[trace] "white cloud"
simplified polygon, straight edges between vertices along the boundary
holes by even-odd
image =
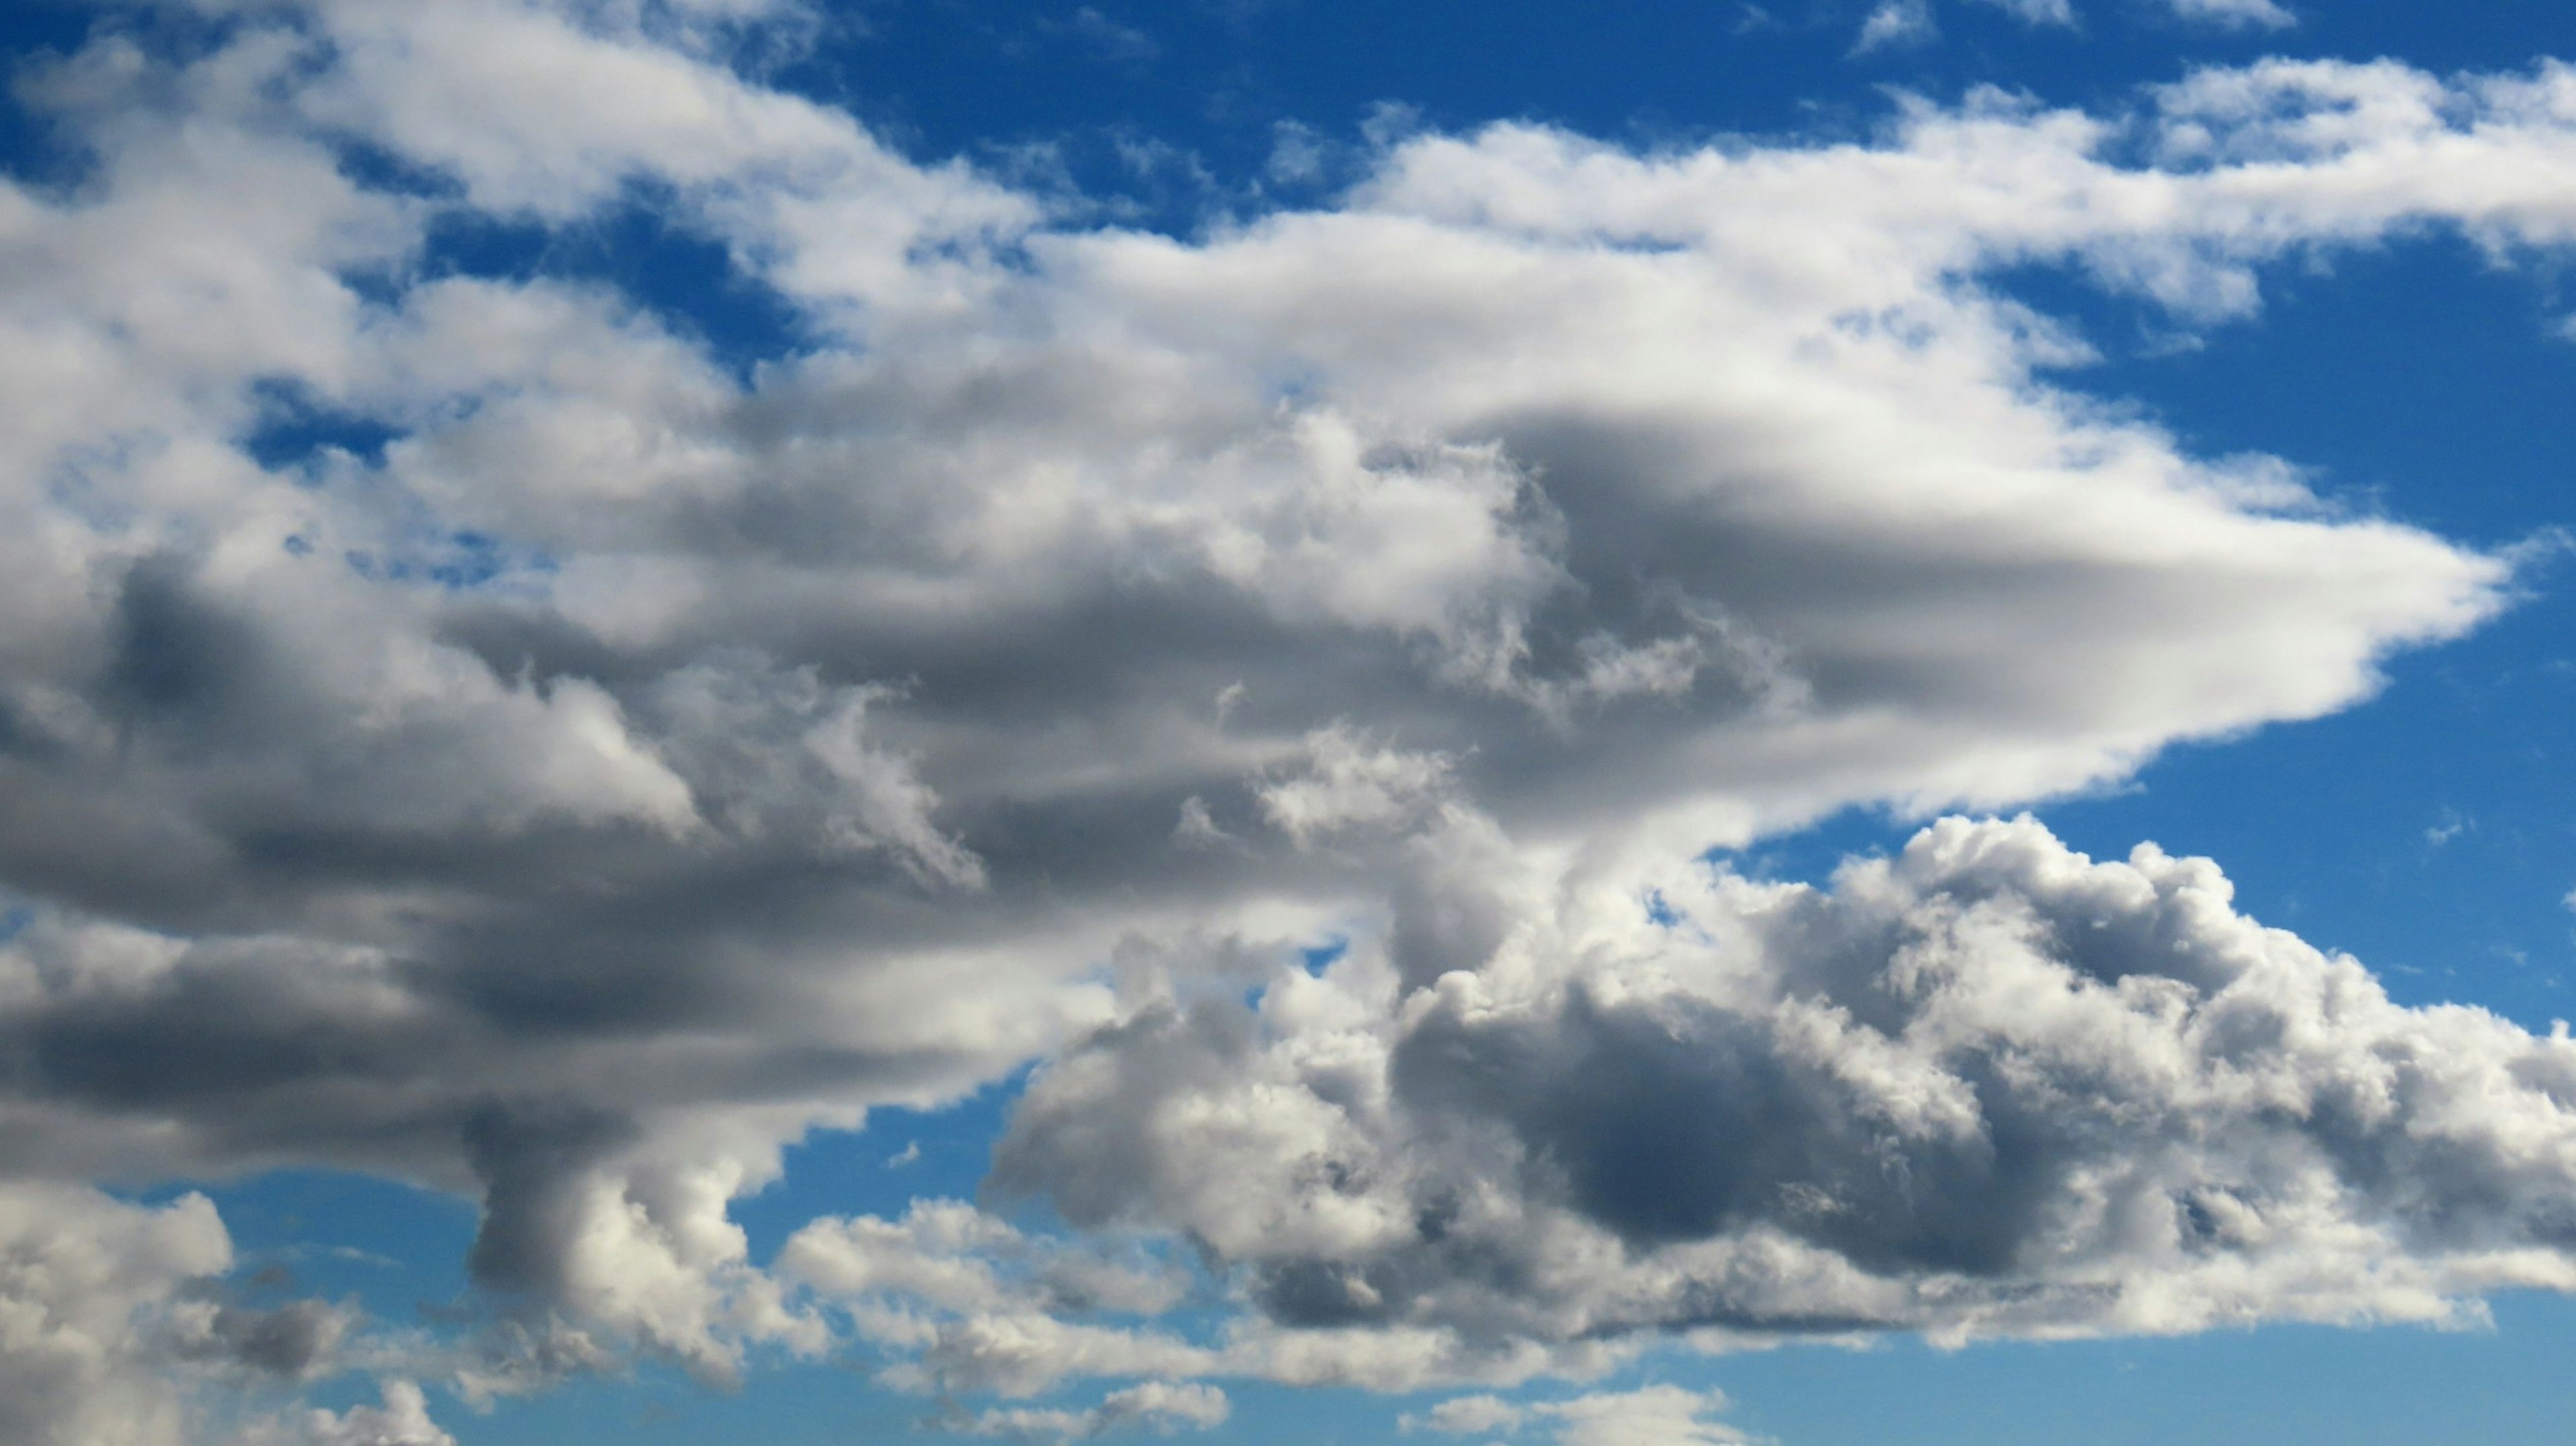
[[[2278,29],[2294,26],[2297,22],[2296,14],[2275,0],[2171,0],[2174,13],[2185,18],[2213,22],[2226,27]]]
[[[1934,39],[1938,32],[1928,0],[1882,0],[1865,21],[1855,47],[1856,53],[1863,53],[1891,46],[1921,44]]]
[[[313,1446],[455,1446],[455,1438],[436,1425],[428,1414],[425,1395],[417,1385],[409,1381],[391,1380],[381,1383],[382,1407],[355,1407],[344,1413],[314,1411],[307,1430]]]
[[[189,1439],[197,1384],[245,1372],[292,1381],[331,1353],[347,1321],[336,1311],[313,1301],[266,1313],[226,1304],[210,1286],[233,1266],[231,1239],[210,1202],[194,1193],[158,1207],[134,1206],[82,1187],[18,1182],[0,1183],[0,1440],[36,1443],[119,1442],[142,1446],[176,1446]]]
[[[2360,967],[2234,914],[2216,867],[2143,848],[2127,863],[2093,864],[2033,824],[1951,821],[1927,829],[1896,860],[1848,864],[1830,893],[1673,868],[1653,886],[1672,922],[1657,923],[1626,879],[1516,892],[1485,958],[1410,985],[1380,940],[1361,941],[1319,977],[1283,969],[1255,1010],[1224,997],[1153,1003],[1041,1072],[996,1159],[1002,1187],[1044,1193],[1078,1223],[1175,1230],[1230,1267],[1270,1318],[1297,1327],[1437,1326],[1495,1348],[1685,1330],[1706,1344],[1880,1329],[1918,1329],[1939,1338],[2183,1332],[2268,1320],[2455,1322],[2487,1289],[2576,1287],[2563,1210],[2576,1156],[2576,1047],[2469,1008],[2398,1008]]]
[[[1515,1431],[1531,1417],[1528,1409],[1490,1394],[1455,1398],[1439,1403],[1421,1417],[1407,1415],[1401,1419],[1401,1428],[1408,1433],[1418,1430],[1428,1430],[1453,1434],[1470,1434]]]
[[[1728,1405],[1721,1392],[1700,1393],[1673,1386],[1649,1386],[1634,1391],[1597,1393],[1568,1400],[1520,1405],[1490,1395],[1454,1398],[1440,1403],[1421,1417],[1405,1416],[1401,1424],[1406,1432],[1422,1430],[1461,1435],[1517,1433],[1534,1421],[1554,1421],[1554,1437],[1564,1446],[1734,1446],[1749,1439],[1737,1431],[1709,1419]]]
[[[1563,1446],[1739,1446],[1749,1438],[1707,1418],[1727,1405],[1722,1393],[1698,1393],[1671,1386],[1656,1386],[1625,1393],[1606,1393],[1540,1406],[1537,1411],[1560,1422],[1556,1437]]]
[[[1081,1440],[1131,1428],[1149,1429],[1165,1436],[1181,1430],[1211,1430],[1223,1424],[1230,1416],[1230,1402],[1220,1390],[1204,1385],[1149,1382],[1109,1394],[1100,1405],[1084,1410],[998,1408],[984,1412],[966,1425],[972,1434],[1022,1440]]]

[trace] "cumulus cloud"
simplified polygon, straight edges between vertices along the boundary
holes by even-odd
[[[2181,1332],[2268,1320],[2457,1321],[2488,1289],[2576,1287],[2576,1046],[2466,1007],[2398,1008],[2361,967],[2235,914],[2217,868],[2143,847],[2124,864],[2072,854],[2036,823],[1950,821],[1926,829],[1895,859],[1848,864],[1828,890],[1674,869],[1648,899],[1617,886],[1523,896],[1486,959],[1412,985],[1386,951],[1358,947],[1318,975],[1283,971],[1255,1007],[1222,996],[1154,1001],[1049,1067],[1032,1086],[996,1161],[998,1184],[1047,1194],[1076,1223],[1173,1229],[1243,1274],[1257,1307],[1283,1325],[1430,1327],[1505,1346],[1694,1331],[1704,1344],[1904,1328],[1939,1338]]]
[[[84,168],[76,186],[0,182],[0,1096],[10,1182],[208,1177],[294,1164],[376,1171],[482,1201],[472,1272],[530,1348],[455,1371],[470,1394],[645,1348],[724,1381],[754,1352],[828,1349],[824,1236],[769,1270],[727,1215],[806,1131],[953,1097],[1077,1039],[1020,1116],[1003,1175],[1084,1218],[1194,1231],[1244,1278],[1258,1311],[1218,1342],[1075,1318],[1067,1295],[1009,1291],[923,1324],[919,1369],[1010,1391],[1075,1374],[1421,1383],[1595,1362],[1624,1328],[2166,1329],[2243,1314],[2434,1315],[2481,1281],[2544,1281],[2559,1257],[2494,1120],[2535,1120],[2556,1048],[2456,1014],[2309,1021],[2332,1061],[2363,1031],[2462,1030],[2528,1064],[2437,1124],[2395,1083],[2301,1129],[2230,1101],[2194,1020],[2232,985],[2067,983],[2063,1023],[2136,1044],[2141,1081],[2059,1077],[2058,1037],[1851,944],[1850,979],[1771,934],[1748,884],[1702,885],[1701,913],[1761,947],[1719,969],[1678,935],[1619,936],[1533,899],[1626,899],[1679,860],[1860,804],[1997,807],[2122,777],[2166,744],[2326,713],[2369,695],[2390,652],[2458,635],[2503,605],[2511,563],[2305,493],[2286,463],[2211,459],[2057,381],[2080,342],[1983,283],[1998,266],[2063,265],[2204,325],[2257,308],[2262,266],[2442,224],[2506,254],[2571,239],[2576,81],[2563,67],[2447,82],[2395,65],[2275,64],[2198,75],[2110,116],[1988,95],[1907,106],[1877,139],[1637,154],[1536,125],[1385,136],[1346,196],[1178,237],[1079,227],[971,167],[907,160],[836,109],[750,79],[725,57],[793,5],[199,0],[174,27],[134,10],[24,85]],[[630,207],[710,243],[805,329],[796,353],[729,368],[674,319],[603,282],[460,271],[439,248],[456,227],[579,228]],[[144,1304],[217,1267],[213,1220],[196,1205],[124,1220]],[[1931,864],[1809,907],[1826,926],[1949,937],[1907,910],[1955,897]],[[1362,939],[1346,962],[1237,1018],[1198,994],[1340,931]],[[1667,1090],[1787,1154],[1630,1138],[1625,1090]],[[65,1412],[158,1409],[61,1361],[49,1326],[7,1347]],[[2129,1123],[2199,1092],[2246,1133],[2188,1150]],[[2452,1200],[2449,1160],[2398,1148],[2399,1117],[2493,1166],[2494,1199]],[[323,1321],[215,1316],[211,1335],[285,1360]],[[1674,982],[1599,982],[1616,957],[1546,953],[1536,939],[1676,960]],[[1992,970],[2082,970],[1962,904],[1996,929]],[[2368,1002],[2343,965],[2283,964],[2258,976]],[[2246,1066],[2294,1104],[2313,1079],[2255,1039]],[[1152,1117],[1242,1172],[1218,1180],[1139,1129]],[[1622,1065],[1558,1099],[1530,1091],[1598,1054]],[[1623,1173],[1653,1145],[1677,1189]],[[2228,1152],[2281,1142],[2271,1174]]]
[[[355,1407],[345,1413],[314,1411],[309,1418],[307,1432],[311,1446],[455,1446],[455,1438],[436,1425],[428,1414],[425,1395],[416,1383],[392,1380],[381,1383],[381,1407]]]
[[[234,1263],[230,1237],[208,1200],[193,1193],[160,1207],[135,1206],[87,1188],[55,1184],[0,1182],[0,1438],[33,1443],[117,1442],[148,1446],[192,1440],[198,1387],[248,1379],[291,1382],[328,1370],[352,1319],[346,1310],[304,1299],[265,1310],[225,1299],[218,1282]]]

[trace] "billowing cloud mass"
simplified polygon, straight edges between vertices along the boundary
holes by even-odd
[[[1251,1008],[1229,995],[1153,999],[1054,1064],[1032,1088],[996,1163],[1001,1186],[1046,1191],[1078,1224],[1164,1224],[1245,1270],[1251,1301],[1284,1325],[1429,1327],[1498,1346],[1693,1331],[1711,1348],[1773,1335],[1907,1328],[1954,1340],[1984,1334],[2177,1333],[2270,1319],[2449,1321],[2484,1289],[2576,1287],[2576,1043],[2532,1036],[2479,1010],[2395,1007],[2363,968],[2236,915],[2216,867],[2143,848],[2125,864],[2073,855],[2036,824],[1950,821],[1923,831],[1897,859],[1849,864],[1829,891],[1677,869],[1644,898],[1628,889],[1493,888],[1493,947],[1473,966],[1425,978],[1397,948],[1357,950],[1315,975],[1287,969]]]
[[[299,1381],[331,1371],[350,1314],[323,1301],[304,1300],[262,1310],[229,1298],[218,1282],[233,1263],[233,1244],[215,1209],[202,1195],[190,1194],[161,1207],[136,1206],[83,1187],[13,1181],[0,1185],[0,1440],[34,1443],[114,1442],[150,1446],[192,1438],[192,1385]]]
[[[2170,1331],[2251,1318],[2430,1318],[2497,1284],[2568,1284],[2568,1050],[2471,1011],[2395,1010],[2360,970],[2233,916],[2207,864],[2082,865],[2029,825],[1953,825],[1820,895],[1695,873],[1687,860],[1860,803],[1986,810],[2123,777],[2161,747],[2351,705],[2393,650],[2459,635],[2503,605],[2511,563],[2317,498],[2281,459],[2195,457],[2150,423],[2061,386],[2083,342],[1982,283],[1997,266],[2056,265],[2205,325],[2256,309],[2262,265],[2448,226],[2507,256],[2576,235],[2576,71],[2442,81],[2391,63],[2209,71],[2101,117],[1992,94],[1907,105],[1876,140],[1638,154],[1529,124],[1392,140],[1330,205],[1214,221],[1189,238],[1091,227],[962,164],[907,160],[835,110],[730,67],[779,5],[175,0],[104,8],[92,39],[19,81],[64,153],[59,177],[0,181],[0,1154],[10,1200],[299,1164],[377,1172],[482,1201],[472,1272],[529,1350],[450,1384],[471,1392],[643,1347],[725,1381],[753,1348],[816,1354],[858,1332],[995,1388],[1089,1374],[1161,1383],[1078,1415],[989,1418],[996,1431],[1217,1419],[1204,1373],[1395,1384],[1596,1367],[1627,1333]],[[1240,1315],[1223,1340],[1079,1315],[1165,1307],[962,1274],[881,1285],[866,1222],[822,1222],[774,1269],[727,1214],[806,1132],[954,1095],[1058,1050],[1012,1129],[999,1182],[1089,1222],[1197,1245]],[[124,1382],[136,1314],[227,1264],[211,1212],[188,1204],[92,1219],[114,1285],[73,1308],[10,1275],[0,1378],[53,1422],[161,1409]],[[802,339],[742,368],[645,295],[468,259],[637,211],[719,249]],[[1253,1014],[1213,997],[1338,934],[1351,950],[1319,978],[1279,977]],[[946,1314],[867,1335],[850,1298],[922,1293]],[[329,1429],[437,1440],[409,1394]],[[995,1320],[1043,1338],[1016,1379]]]

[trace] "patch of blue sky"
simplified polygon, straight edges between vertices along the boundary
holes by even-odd
[[[542,550],[515,545],[479,530],[422,530],[389,547],[344,549],[341,560],[351,571],[371,581],[432,586],[454,592],[511,587],[540,589],[559,568],[555,560]],[[287,551],[302,553],[311,547],[299,533],[286,539]]]
[[[274,380],[257,383],[252,390],[258,419],[240,441],[241,449],[264,469],[312,471],[338,453],[375,467],[382,464],[387,446],[407,433],[407,429],[378,417],[334,405],[306,387],[290,381]]]
[[[168,1182],[129,1197],[156,1206],[191,1192],[202,1193],[217,1207],[234,1244],[234,1268],[215,1288],[225,1296],[256,1308],[294,1298],[318,1298],[359,1309],[369,1332],[446,1334],[471,1309],[464,1264],[478,1213],[472,1199],[354,1173],[290,1169],[237,1180]],[[370,1403],[375,1393],[362,1374],[335,1378],[298,1393],[315,1405],[335,1409]]]
[[[90,32],[92,17],[89,8],[63,0],[14,0],[0,16],[0,53],[11,61],[0,77],[0,157],[0,177],[50,192],[74,183],[87,172],[87,157],[63,145],[61,137],[38,109],[29,105],[23,93],[31,61],[65,55],[76,49]]]
[[[795,355],[815,344],[810,319],[794,302],[736,263],[726,244],[690,228],[675,197],[639,187],[598,213],[560,226],[452,207],[432,216],[422,250],[406,280],[461,276],[524,282],[539,279],[607,287],[704,351],[740,381],[748,381],[759,364]]]
[[[1320,975],[1350,952],[1351,941],[1348,936],[1338,934],[1297,950],[1297,956],[1301,967],[1310,975]]]
[[[784,1178],[734,1206],[733,1218],[744,1228],[754,1260],[769,1260],[796,1229],[821,1216],[873,1215],[898,1219],[915,1199],[975,1200],[1011,1107],[1025,1085],[1027,1069],[946,1106],[923,1109],[889,1106],[871,1110],[862,1130],[818,1130],[786,1150]]]

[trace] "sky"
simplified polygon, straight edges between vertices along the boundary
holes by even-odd
[[[2462,7],[2285,0],[968,3],[959,0],[24,0],[0,30],[0,1443],[70,1446],[464,1446],[929,1440],[1640,1446],[2098,1442],[2559,1442],[2576,1407],[2576,768],[2575,462],[2576,12],[2521,0]]]

